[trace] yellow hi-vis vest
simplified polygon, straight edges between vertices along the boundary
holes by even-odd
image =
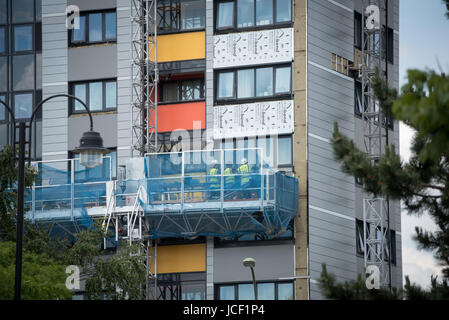
[[[231,168],[226,168],[224,171],[224,175],[228,177],[225,177],[225,183],[227,184],[231,184],[235,182],[235,178],[232,172]]]
[[[215,176],[218,175],[218,169],[216,168],[211,168],[209,171],[209,175],[212,176],[214,176],[209,178],[209,182],[210,182],[212,187],[219,187],[219,183],[218,185],[219,180],[218,177]]]
[[[246,164],[242,164],[238,169],[239,174],[244,175],[242,176],[241,177],[241,184],[245,184],[249,182],[250,181],[249,172],[249,166]]]

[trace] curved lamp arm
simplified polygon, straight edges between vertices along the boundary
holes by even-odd
[[[0,102],[6,109],[9,113],[13,121],[14,124],[16,121],[14,114],[12,110],[9,105],[4,102],[1,99]],[[15,150],[15,139],[16,131],[14,128],[13,133],[13,142],[12,146],[13,150],[13,159],[14,159],[16,155]]]
[[[42,101],[34,108],[30,119],[29,138],[30,143],[29,144],[28,149],[30,156],[31,154],[31,145],[32,129],[33,121],[37,112],[42,106],[44,103],[52,99],[60,97],[65,97],[73,99],[81,103],[81,105],[85,108],[88,113],[90,120],[90,131],[93,131],[93,120],[92,115],[89,109],[85,103],[85,102],[78,98],[72,95],[66,94],[58,94],[48,97]]]

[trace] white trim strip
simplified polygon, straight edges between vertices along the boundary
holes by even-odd
[[[355,80],[352,78],[335,71],[328,68],[320,65],[311,61],[308,61],[308,64],[310,64],[325,71],[329,72],[342,78],[346,80],[349,80],[353,82]]]
[[[335,216],[352,221],[355,221],[355,218],[338,213],[324,209],[317,207],[309,205],[309,208],[312,209]]]
[[[61,151],[57,152],[48,152],[42,153],[42,156],[47,156],[62,155],[67,155],[67,151]]]
[[[61,13],[56,13],[46,14],[42,14],[42,18],[58,17],[59,16],[67,16],[67,13],[65,12]]]
[[[318,284],[320,283],[316,280],[312,279],[310,279],[310,282],[313,284]]]
[[[331,140],[329,139],[324,138],[320,136],[310,133],[308,133],[308,136],[330,144],[331,142]]]
[[[352,9],[341,4],[337,2],[332,0],[329,0],[327,1],[347,11],[352,13],[353,11]]]
[[[130,80],[132,78],[130,76],[127,76],[123,77],[118,77],[117,80],[120,81],[126,80]]]
[[[130,7],[119,7],[115,10],[120,11],[129,10],[132,8]]]
[[[124,146],[122,147],[117,147],[118,150],[128,150],[132,148],[129,146]]]
[[[43,83],[42,85],[43,87],[56,86],[68,85],[68,82],[56,82],[54,83]]]

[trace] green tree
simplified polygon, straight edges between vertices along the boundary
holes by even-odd
[[[23,300],[38,300],[70,299],[72,295],[71,291],[66,288],[65,283],[66,278],[65,267],[52,259],[45,254],[40,254],[24,250],[23,255],[22,291],[21,296]],[[15,243],[10,241],[0,241],[0,300],[6,300],[13,299],[14,295],[15,263]]]
[[[146,256],[141,248],[136,244],[129,245],[126,241],[121,242],[114,253],[109,253],[102,249],[102,243],[105,235],[99,223],[94,223],[89,229],[83,230],[76,235],[76,240],[72,247],[67,250],[64,256],[64,260],[67,264],[81,266],[82,273],[82,277],[85,281],[86,291],[88,298],[93,300],[102,299],[122,300],[126,299],[135,300],[143,299],[145,297],[143,289],[146,281],[146,271],[145,262]]]

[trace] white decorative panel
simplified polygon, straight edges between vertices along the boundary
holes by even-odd
[[[214,106],[214,139],[219,139],[235,137],[245,137],[261,135],[276,135],[293,133],[294,126],[293,107],[293,100],[287,100],[285,101],[278,101],[236,105],[218,106]]]
[[[236,33],[214,36],[214,68],[223,68],[230,67],[254,65],[270,63],[274,63],[289,62],[293,60],[293,28],[280,29],[268,30],[240,33]]]

